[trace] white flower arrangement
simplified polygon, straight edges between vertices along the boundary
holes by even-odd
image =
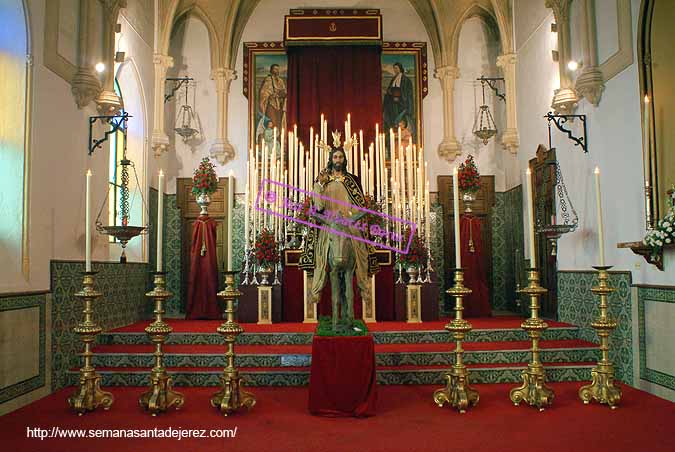
[[[659,221],[653,229],[647,231],[645,238],[643,239],[643,243],[652,249],[652,254],[658,254],[665,244],[671,244],[675,243],[675,204],[672,198],[668,200],[669,207],[668,211],[664,217]]]

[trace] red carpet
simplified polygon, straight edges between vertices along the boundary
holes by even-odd
[[[79,417],[68,411],[65,399],[72,390],[61,391],[2,418],[3,451],[121,451],[126,450],[163,451],[302,451],[510,451],[563,452],[576,451],[649,452],[672,451],[673,441],[672,427],[675,423],[675,404],[625,386],[621,407],[613,411],[598,405],[584,406],[577,398],[578,383],[560,383],[552,385],[556,393],[554,407],[541,413],[529,406],[513,407],[508,398],[508,392],[514,385],[477,385],[481,398],[479,405],[464,415],[433,405],[432,394],[436,387],[424,386],[378,386],[377,416],[365,419],[313,417],[307,413],[308,388],[252,388],[259,402],[250,413],[224,418],[211,408],[208,400],[216,388],[180,388],[186,395],[186,404],[182,409],[154,418],[142,412],[136,400],[145,388],[113,388],[116,400],[110,412],[99,411]],[[236,437],[227,439],[80,439],[76,440],[27,438],[27,427],[51,429],[56,426],[63,428],[98,429],[167,429],[237,429]]]
[[[411,324],[404,322],[380,322],[367,324],[369,331],[426,331],[443,330],[450,319],[441,319],[443,320]],[[269,325],[258,325],[254,323],[243,323],[242,326],[247,333],[274,333],[287,332],[291,333],[308,332],[315,332],[316,324],[292,323],[280,323]],[[176,333],[214,333],[222,321],[206,320],[196,320],[166,319]],[[519,328],[524,319],[520,317],[503,316],[505,317],[475,318],[469,319],[474,329],[506,329]],[[111,330],[116,333],[129,332],[144,332],[144,328],[151,322],[146,321]],[[573,325],[555,321],[546,320],[550,327],[572,327]]]

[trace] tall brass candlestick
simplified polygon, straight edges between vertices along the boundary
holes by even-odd
[[[531,267],[528,271],[528,286],[520,291],[530,297],[531,316],[521,324],[521,328],[527,332],[532,341],[532,358],[527,368],[522,372],[523,384],[510,391],[510,399],[517,407],[522,400],[533,406],[537,406],[540,411],[551,405],[554,397],[554,392],[546,383],[545,370],[539,358],[539,340],[548,326],[539,316],[540,303],[539,298],[548,291],[539,285],[539,273],[537,269]]]
[[[74,295],[84,300],[84,319],[72,330],[79,335],[84,345],[84,350],[82,354],[84,362],[80,372],[78,388],[68,400],[69,406],[80,416],[88,411],[92,411],[101,406],[107,411],[115,400],[111,392],[106,392],[100,389],[101,377],[97,373],[92,363],[93,354],[91,350],[92,345],[102,328],[92,320],[92,301],[103,295],[94,288],[94,275],[98,272],[85,271],[83,279],[83,289]]]
[[[463,318],[463,297],[471,294],[472,290],[463,285],[463,269],[455,268],[455,285],[445,292],[455,297],[455,318],[444,327],[452,334],[456,342],[455,351],[455,362],[450,370],[445,374],[446,388],[439,389],[434,392],[434,401],[440,408],[447,402],[461,413],[465,413],[469,405],[474,406],[479,402],[479,392],[469,386],[469,373],[463,361],[463,353],[462,342],[466,334],[472,330],[472,325]]]
[[[234,363],[235,359],[234,344],[238,335],[245,331],[236,321],[234,302],[242,293],[235,288],[234,276],[239,271],[226,271],[225,276],[226,288],[217,294],[218,297],[224,299],[226,303],[225,313],[226,321],[217,328],[217,332],[223,336],[227,345],[225,356],[227,360],[227,364],[221,377],[221,390],[212,396],[210,402],[212,406],[219,409],[224,416],[234,413],[243,407],[250,409],[255,405],[256,401],[255,397],[242,389],[243,380],[239,375]]]
[[[144,329],[155,347],[154,356],[155,362],[150,375],[150,389],[140,396],[139,403],[143,408],[154,416],[163,412],[173,406],[178,410],[184,403],[184,395],[172,390],[172,381],[163,364],[163,355],[162,346],[173,329],[163,319],[164,310],[163,302],[172,295],[166,288],[165,272],[159,272],[154,273],[154,289],[145,295],[155,300],[155,307],[154,312],[155,320]]]
[[[600,349],[603,357],[591,371],[592,384],[580,387],[578,394],[584,404],[588,404],[592,399],[600,403],[609,405],[611,409],[616,409],[616,404],[620,401],[622,394],[621,390],[614,382],[614,367],[609,358],[609,335],[617,326],[617,322],[608,316],[608,296],[616,290],[608,285],[609,276],[608,271],[612,266],[596,266],[592,267],[598,271],[598,286],[593,287],[590,291],[599,296],[600,301],[599,310],[599,316],[591,325],[596,331],[600,339]]]

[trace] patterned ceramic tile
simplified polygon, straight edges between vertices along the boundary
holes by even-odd
[[[444,260],[443,225],[442,220],[444,217],[441,203],[435,203],[430,206],[430,243],[432,259],[432,267],[436,272],[435,276],[439,281],[439,314],[443,316],[447,315],[447,309],[444,301],[445,297],[446,283],[442,275],[444,275]]]
[[[580,326],[580,339],[598,343],[597,335],[589,324],[598,317],[598,297],[592,294],[590,289],[597,284],[596,271],[560,271],[558,275],[558,315],[560,321],[571,323]],[[632,385],[633,379],[632,325],[631,310],[631,296],[630,292],[631,278],[630,272],[611,272],[609,284],[617,290],[609,298],[609,315],[616,320],[618,325],[610,337],[610,359],[614,362],[616,370],[616,378]]]
[[[37,308],[39,309],[39,329],[37,333],[39,336],[38,374],[20,382],[4,387],[0,387],[0,404],[42,387],[45,385],[46,373],[46,311],[46,294],[31,294],[22,296],[0,297],[0,312]]]
[[[495,205],[492,210],[491,214],[492,234],[492,255],[493,277],[492,285],[493,289],[490,295],[490,302],[493,310],[507,310],[506,285],[506,281],[507,277],[511,276],[513,272],[507,272],[507,262],[508,260],[507,251],[510,235],[507,235],[507,225],[505,209],[505,199],[506,197],[504,193],[495,193]]]
[[[645,302],[675,303],[675,288],[652,288],[638,287],[638,315],[639,337],[639,350],[640,378],[647,381],[675,390],[675,376],[649,368],[647,361],[647,327],[645,319]],[[674,344],[663,344],[663,346],[672,348]]]
[[[83,303],[73,295],[82,288],[82,272],[84,268],[84,262],[51,261],[52,313],[52,389],[56,390],[66,385],[66,374],[69,369],[80,365],[79,354],[83,346],[79,338],[72,330],[82,319]],[[134,323],[142,319],[150,301],[145,297],[148,281],[148,265],[143,263],[93,263],[92,269],[97,272],[95,287],[104,295],[93,303],[94,319],[106,330]]]

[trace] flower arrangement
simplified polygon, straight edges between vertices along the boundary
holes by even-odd
[[[408,253],[406,254],[399,253],[399,261],[405,266],[421,266],[426,262],[428,251],[422,239],[416,232],[412,239]],[[403,243],[408,243],[412,229],[407,228],[405,232],[405,239]]]
[[[660,253],[664,245],[675,244],[675,204],[673,199],[673,195],[675,195],[675,184],[669,192],[672,195],[668,199],[669,210],[664,217],[660,219],[654,228],[648,231],[643,241],[643,243],[651,248],[651,254],[656,255]]]
[[[480,188],[480,175],[476,166],[472,155],[468,155],[465,162],[461,163],[458,170],[458,184],[460,192],[477,192]]]
[[[384,229],[384,218],[379,215],[368,213],[366,213],[362,219],[368,224],[368,231],[374,225],[378,226],[380,229]],[[381,213],[381,208],[372,195],[364,195],[364,208],[376,212]]]
[[[265,228],[264,228],[256,238],[255,247],[255,256],[259,265],[264,266],[271,266],[279,262],[279,256],[277,243],[272,232]]]
[[[211,163],[208,157],[206,157],[201,160],[199,167],[194,171],[193,178],[192,194],[196,196],[203,194],[209,194],[213,193],[217,190],[218,180],[215,170],[215,165]]]
[[[312,199],[310,196],[306,196],[308,197],[305,197],[302,203],[300,210],[297,215],[297,219],[307,222],[311,222],[312,217],[310,217],[309,212],[308,214],[311,204]]]

